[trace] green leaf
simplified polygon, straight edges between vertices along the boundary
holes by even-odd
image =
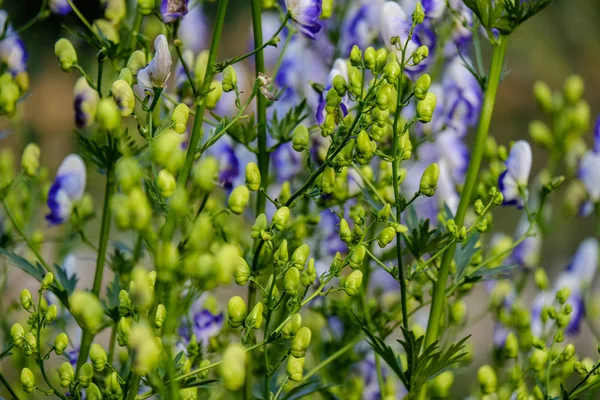
[[[10,342],[5,343],[0,353],[0,360],[1,360],[13,354],[11,351],[14,346],[14,344],[12,341],[8,341]]]
[[[72,294],[74,290],[79,279],[75,274],[69,278],[65,270],[65,269],[57,264],[54,264],[55,272],[55,278],[59,281],[61,285],[66,291],[69,295]]]
[[[321,382],[317,379],[313,378],[305,383],[295,387],[282,398],[284,400],[294,400],[308,398],[312,398],[309,396],[317,393],[321,393],[325,398],[330,399],[338,399],[328,389],[334,386],[330,384],[326,385]]]
[[[270,136],[280,142],[290,142],[293,131],[308,115],[306,111],[306,99],[303,99],[301,103],[289,110],[287,114],[281,119],[278,118],[277,111],[274,111],[271,123],[268,128]]]
[[[513,265],[509,265],[492,268],[481,268],[469,275],[469,278],[474,278],[486,280],[499,277],[498,276],[508,275],[511,272],[519,265],[514,264]]]
[[[456,247],[454,258],[456,265],[456,276],[460,279],[463,275],[470,263],[474,255],[478,252],[480,248],[477,244],[479,239],[479,232],[471,236],[466,242],[458,243]]]

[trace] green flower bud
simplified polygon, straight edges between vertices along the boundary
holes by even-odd
[[[24,353],[26,356],[30,356],[34,354],[37,350],[37,341],[36,337],[32,332],[28,332],[23,338],[23,349]]]
[[[247,164],[245,172],[245,180],[247,188],[252,191],[256,191],[260,189],[261,181],[261,176],[259,168],[257,164],[253,162]]]
[[[179,389],[179,398],[182,400],[197,400],[198,395],[197,397],[198,390],[195,388],[186,388],[182,389]]]
[[[450,390],[453,384],[455,379],[453,371],[446,371],[431,379],[428,383],[428,393],[431,398],[448,398],[450,394]]]
[[[263,320],[263,310],[264,306],[263,306],[262,302],[258,302],[253,308],[246,320],[246,325],[247,329],[253,329],[257,330],[261,327]]]
[[[135,356],[132,367],[133,370],[141,375],[145,375],[156,368],[160,360],[160,356],[162,351],[162,343],[160,338],[155,336],[152,329],[146,324],[142,323],[143,324],[137,324],[131,331],[129,342]]]
[[[19,86],[12,80],[12,77],[8,72],[0,77],[2,80],[0,83],[0,112],[4,115],[11,117],[15,115],[17,102],[19,99],[21,94]]]
[[[356,148],[361,157],[370,158],[373,154],[377,148],[376,143],[371,141],[366,131],[361,130],[357,136],[356,143]]]
[[[303,270],[310,254],[310,247],[306,244],[302,244],[293,252],[292,257],[292,263],[294,267],[301,271]]]
[[[387,60],[388,52],[386,48],[379,48],[376,52],[375,59],[376,67],[375,65],[375,70],[379,72],[380,71],[382,71],[386,64]]]
[[[536,285],[536,287],[541,291],[545,291],[548,287],[548,278],[546,273],[544,269],[540,268],[539,268],[535,270],[534,277],[534,281]]]
[[[77,379],[80,385],[85,388],[89,387],[89,386],[92,381],[93,375],[94,373],[92,365],[88,363],[85,363],[79,370],[77,375]]]
[[[308,146],[309,142],[309,134],[308,130],[305,125],[298,125],[295,129],[292,135],[292,146],[295,151],[300,152],[306,150]]]
[[[334,169],[330,167],[326,167],[322,175],[321,185],[321,189],[323,193],[327,194],[331,194],[333,191],[335,185],[336,177],[335,171]]]
[[[151,149],[152,158],[158,165],[163,167],[175,174],[183,165],[185,158],[185,154],[181,148],[184,137],[172,129],[168,129],[160,134],[152,144]]]
[[[389,218],[391,209],[391,205],[388,203],[387,202],[377,214],[377,220],[386,222]]]
[[[22,168],[26,175],[32,177],[36,175],[40,164],[39,160],[40,154],[40,148],[34,143],[29,143],[25,148],[21,160],[21,164]]]
[[[305,359],[304,357],[297,358],[295,357],[289,357],[287,362],[286,371],[291,381],[298,382],[302,380],[303,375],[303,371]]]
[[[543,111],[548,113],[552,111],[552,92],[549,86],[545,82],[539,81],[534,82],[533,90],[534,96],[538,104]]]
[[[111,90],[112,95],[122,117],[126,117],[132,114],[135,108],[135,97],[132,89],[129,83],[124,80],[118,80],[113,83]]]
[[[392,92],[390,87],[387,85],[380,87],[377,92],[376,98],[376,102],[377,106],[380,110],[387,110],[389,107],[389,103],[392,96]]]
[[[136,309],[141,313],[142,313],[149,309],[152,303],[153,297],[153,285],[150,273],[142,267],[135,267],[132,271],[131,275],[130,292],[131,302]]]
[[[182,134],[187,130],[187,125],[189,117],[190,111],[188,106],[183,103],[179,103],[174,109],[171,115],[171,121],[173,125],[173,128],[177,133]]]
[[[319,18],[322,20],[330,18],[332,16],[334,9],[334,0],[322,0],[322,4],[321,9],[322,9],[321,14]]]
[[[227,390],[234,391],[238,391],[244,386],[246,371],[247,354],[244,347],[239,344],[235,344],[228,346],[223,355],[223,361],[220,367],[221,376],[223,380],[223,385]]]
[[[429,74],[423,74],[418,78],[416,82],[413,90],[415,97],[419,100],[424,100],[429,90],[431,83],[431,78]]]
[[[575,348],[573,344],[568,344],[561,354],[561,357],[563,361],[568,361],[574,356],[575,352]]]
[[[458,300],[451,305],[449,311],[449,315],[450,323],[454,325],[458,326],[462,325],[465,321],[467,313],[467,306],[465,302],[461,300]]]
[[[376,63],[376,52],[374,48],[372,47],[367,47],[364,53],[364,59],[365,67],[372,70],[375,69]]]
[[[95,33],[116,45],[120,44],[120,38],[119,33],[115,25],[111,21],[104,19],[98,19],[93,22],[93,30]]]
[[[301,279],[301,284],[306,287],[307,287],[313,284],[316,279],[316,270],[314,264],[314,259],[311,258],[308,263],[308,264],[307,268],[303,271],[302,270]]]
[[[235,69],[230,65],[228,66],[227,66],[223,72],[223,75],[222,88],[224,92],[230,92],[234,90],[237,86],[237,75]]]
[[[44,315],[44,323],[46,324],[50,324],[56,320],[58,312],[57,307],[55,304],[53,304],[49,306]]]
[[[347,276],[344,282],[344,290],[349,296],[353,296],[357,293],[361,286],[363,278],[363,273],[359,270],[354,270]]]
[[[20,300],[22,307],[26,310],[30,310],[32,306],[32,296],[29,290],[27,289],[23,289],[20,294]]]
[[[31,393],[35,390],[36,386],[35,377],[32,371],[28,368],[23,368],[21,372],[20,378],[23,389],[26,393]]]
[[[107,98],[109,97],[99,100],[96,112],[96,119],[99,124],[100,128],[105,131],[111,132],[119,129],[121,124],[121,112],[119,108],[113,99],[114,98]]]
[[[548,149],[552,148],[554,144],[554,139],[551,131],[549,127],[541,121],[535,120],[529,124],[529,134],[533,141],[542,146]]]
[[[99,372],[103,371],[107,363],[107,355],[105,349],[100,345],[95,343],[91,346],[89,355],[95,371]]]
[[[334,78],[332,82],[332,86],[338,95],[338,96],[342,97],[346,94],[347,90],[347,85],[346,81],[344,77],[338,74]]]
[[[44,277],[41,284],[41,289],[43,290],[47,290],[52,284],[54,280],[54,278],[53,273],[49,272],[44,276]]]
[[[59,355],[63,354],[69,343],[68,336],[64,333],[60,333],[55,339],[53,344],[55,353]]]
[[[204,379],[209,376],[210,371],[209,368],[198,373],[199,378]],[[199,363],[199,367],[202,368],[208,367],[211,363],[210,360],[206,359],[204,359]]]
[[[217,159],[211,156],[208,156],[203,158],[195,165],[192,173],[193,175],[193,180],[195,184],[202,192],[206,193],[210,193],[214,189],[216,180],[218,179],[218,172],[219,168]]]
[[[339,167],[347,167],[351,165],[353,160],[353,153],[355,145],[355,139],[350,139],[347,143],[337,155],[334,159],[334,163]]]
[[[238,186],[232,191],[229,197],[228,202],[228,206],[232,212],[239,215],[243,213],[249,201],[250,195],[249,189],[245,186]]]
[[[262,212],[256,219],[251,231],[251,237],[254,239],[258,239],[263,237],[263,233],[268,227],[268,223],[266,215]]]
[[[507,336],[505,342],[503,352],[504,356],[509,359],[515,359],[518,357],[519,349],[519,344],[517,338],[514,333],[510,332]]]
[[[357,67],[361,66],[362,64],[362,52],[358,46],[354,45],[351,50],[349,59],[352,66]]]
[[[532,353],[529,359],[529,365],[532,370],[536,372],[540,372],[544,370],[548,361],[549,356],[547,350],[535,349]]]
[[[243,299],[239,296],[235,296],[229,299],[227,310],[228,310],[229,325],[233,328],[237,328],[241,326],[244,322],[247,316],[247,307]]]
[[[284,239],[281,243],[274,255],[273,258],[274,264],[278,267],[282,267],[286,265],[289,259],[289,255],[287,243],[287,240]]]
[[[377,241],[380,248],[384,248],[385,247],[395,238],[396,234],[394,228],[388,226],[382,230],[378,236]]]
[[[164,169],[159,172],[157,185],[160,193],[163,197],[167,198],[171,197],[174,193],[177,185],[175,177],[168,170]]]
[[[423,60],[428,58],[429,56],[429,49],[426,45],[422,45],[414,52],[413,57],[413,61],[415,65],[416,65],[420,64]]]
[[[432,197],[435,193],[437,188],[437,183],[439,176],[439,166],[435,163],[431,163],[425,170],[421,178],[419,188],[420,193],[428,197]]]
[[[299,270],[295,267],[290,267],[286,272],[284,278],[284,291],[288,293],[289,295],[293,296],[297,296],[300,283],[301,274]]]
[[[120,316],[127,316],[132,313],[133,309],[133,307],[128,292],[122,289],[119,293],[119,312]]]
[[[135,50],[131,55],[128,60],[126,67],[130,70],[133,75],[137,75],[140,69],[144,68],[147,63],[146,61],[146,57],[145,53],[141,50]],[[147,0],[152,2],[155,0]]]
[[[106,379],[106,383],[105,394],[108,399],[123,399],[123,391],[119,382],[119,378],[117,372],[112,372]]]
[[[251,275],[251,271],[247,263],[241,256],[235,268],[234,273],[235,282],[240,286],[244,286],[249,279]]]
[[[236,245],[228,244],[220,247],[218,251],[215,254],[215,263],[214,267],[217,272],[217,280],[222,284],[228,284],[231,282],[235,268],[240,261],[240,254],[239,249]]]
[[[102,400],[103,398],[102,394],[100,390],[96,384],[90,382],[90,386],[86,389],[85,393],[88,400]]]
[[[349,264],[351,268],[356,269],[360,268],[362,265],[365,257],[367,253],[367,250],[365,246],[361,244],[361,245],[357,246],[351,254],[350,257]]]
[[[580,101],[583,96],[584,91],[585,87],[585,83],[581,76],[577,75],[570,75],[566,80],[564,84],[563,91],[567,103],[573,105]]]
[[[59,368],[58,374],[59,372],[60,386],[66,388],[70,386],[73,382],[75,378],[75,372],[71,363],[67,362],[63,362]]]
[[[199,86],[202,86],[206,73],[208,62],[209,50],[202,50],[197,56],[194,65],[194,75]]]
[[[118,79],[121,80],[125,81],[128,85],[132,86],[134,82],[133,79],[133,75],[132,71],[128,68],[124,68],[120,71]]]
[[[571,293],[570,294],[570,289],[567,287],[563,287],[565,288],[561,288],[556,294],[556,300],[561,304],[565,304],[569,297]]]
[[[384,74],[386,79],[389,84],[396,84],[398,78],[400,74],[400,67],[397,61],[391,61],[393,62],[388,62],[386,66],[384,68]]]
[[[436,107],[436,98],[435,94],[431,92],[427,92],[423,100],[420,100],[417,104],[416,110],[419,121],[423,123],[427,123],[431,121],[434,112]]]
[[[130,318],[121,317],[117,326],[117,341],[120,346],[128,346],[132,328],[132,319]]]
[[[346,219],[343,217],[340,221],[340,225],[339,236],[341,240],[347,243],[351,241],[352,241],[353,235],[348,223]]]
[[[213,81],[210,86],[210,91],[206,97],[206,107],[213,110],[216,106],[222,95],[223,91],[222,87],[221,82],[217,81]]]
[[[66,72],[70,71],[78,62],[78,57],[75,49],[71,42],[68,39],[62,38],[55,43],[54,51],[55,55],[58,59],[61,69]]]
[[[572,126],[576,129],[581,131],[585,131],[589,128],[591,116],[591,110],[589,105],[586,101],[582,100],[577,103],[572,109],[569,116]]]
[[[288,222],[290,217],[290,210],[288,207],[284,206],[282,207],[281,207],[274,213],[271,224],[274,228],[280,231],[284,229]]]
[[[97,333],[100,328],[101,328],[104,314],[104,309],[101,303],[95,295],[89,292],[81,291],[76,291],[71,295],[69,303],[71,307],[71,312],[83,329],[88,330],[93,334]]]
[[[477,373],[477,379],[483,393],[486,394],[491,394],[496,392],[497,386],[497,376],[495,371],[492,367],[488,365],[483,365],[485,366],[480,367]]]
[[[19,347],[23,344],[24,336],[25,338],[25,333],[24,329],[21,324],[17,323],[16,323],[11,327],[10,334],[15,346]]]
[[[298,358],[303,358],[310,344],[312,334],[310,328],[305,326],[298,329],[292,343],[290,351],[293,357]]]
[[[116,180],[123,192],[128,193],[131,189],[140,185],[142,175],[138,160],[133,157],[126,156],[120,159],[117,163],[115,168],[115,172]]]
[[[289,341],[293,340],[296,334],[302,325],[302,318],[300,314],[296,313],[290,317],[289,321],[285,324],[282,330],[282,336],[284,340]]]
[[[425,13],[422,5],[420,1],[418,1],[416,5],[415,9],[412,15],[412,19],[413,23],[418,24],[424,23],[423,22],[425,18]]]

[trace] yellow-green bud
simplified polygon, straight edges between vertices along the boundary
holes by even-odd
[[[548,112],[552,111],[552,92],[549,86],[545,82],[539,81],[534,82],[533,90],[534,96],[537,102],[540,107],[544,112]]]
[[[393,240],[396,235],[394,228],[388,226],[382,230],[378,236],[377,241],[380,248],[384,248],[385,247]]]
[[[392,96],[391,88],[387,85],[380,87],[377,92],[376,99],[376,103],[379,109],[382,110],[387,110],[389,107],[389,103]]]
[[[223,380],[223,385],[227,390],[234,391],[240,390],[244,386],[247,365],[246,367],[247,354],[244,347],[239,344],[234,344],[229,346],[228,346],[223,355],[223,361],[220,367],[221,376]]]
[[[131,189],[140,185],[142,175],[138,160],[133,157],[126,156],[122,158],[118,161],[116,165],[115,172],[116,180],[123,192],[128,193]]]
[[[63,354],[69,343],[67,334],[65,333],[60,333],[55,339],[53,344],[54,346],[54,350],[57,355],[59,355]]]
[[[140,313],[142,313],[151,307],[153,296],[153,285],[151,281],[151,276],[146,269],[139,267],[135,267],[132,271],[131,275],[130,292],[131,302]]]
[[[167,312],[166,307],[162,304],[158,304],[156,312],[154,322],[154,326],[157,328],[161,328],[166,318]]]
[[[483,393],[486,394],[491,394],[495,392],[497,388],[497,376],[495,371],[492,367],[488,365],[483,365],[485,366],[480,367],[477,373],[477,379]]]
[[[305,326],[298,329],[292,343],[290,351],[293,357],[298,358],[303,358],[310,344],[312,335],[310,328]]]
[[[263,320],[263,310],[264,306],[263,306],[262,302],[258,302],[253,308],[246,320],[246,329],[253,329],[257,330],[261,327]]]
[[[372,156],[375,151],[377,147],[375,142],[371,141],[366,131],[362,129],[357,136],[356,141],[356,148],[361,157],[368,158]]]
[[[27,72],[23,71],[18,73],[17,74],[14,78],[14,80],[17,85],[20,89],[21,93],[24,93],[28,91],[30,83],[29,80],[29,76]]]
[[[96,343],[91,346],[89,355],[95,371],[99,372],[103,371],[107,363],[107,356],[106,352],[102,346]]]
[[[40,154],[40,148],[34,143],[29,143],[25,148],[21,160],[21,164],[22,168],[26,175],[32,177],[36,175],[40,164],[39,160]]]
[[[281,267],[285,266],[287,263],[289,259],[289,254],[288,249],[287,240],[284,239],[279,246],[277,250],[273,256],[273,261],[276,266]]]
[[[26,356],[30,356],[36,352],[37,350],[37,341],[36,336],[31,332],[29,332],[24,336],[23,341],[23,349]]]
[[[193,179],[195,184],[202,192],[207,193],[211,192],[215,186],[215,182],[218,178],[218,170],[219,168],[217,159],[211,156],[203,157],[194,167],[193,172]]]
[[[249,189],[245,186],[238,186],[232,191],[229,197],[228,202],[228,206],[232,212],[239,215],[243,213],[249,201],[250,193]]]
[[[189,388],[179,389],[179,398],[182,400],[197,400],[197,395],[198,391],[197,389],[192,387],[193,388]]]
[[[206,98],[206,107],[210,109],[211,109],[215,108],[222,95],[223,91],[222,87],[221,82],[215,81],[211,82],[210,91],[207,95]]]
[[[202,50],[197,56],[194,65],[194,75],[198,84],[202,86],[205,76],[208,63],[209,51],[207,50]]]
[[[362,65],[362,52],[358,46],[354,45],[351,50],[350,57],[350,63],[355,67]]]
[[[229,325],[233,328],[237,328],[241,326],[244,322],[247,316],[247,307],[243,299],[239,296],[235,296],[229,299],[227,310],[228,310]]]
[[[295,358],[297,357],[289,357],[287,362],[286,371],[291,381],[298,382],[302,380],[305,357]]]
[[[251,271],[247,262],[240,256],[238,262],[236,265],[234,272],[234,276],[236,284],[243,286],[247,283],[251,275]]]
[[[83,329],[88,330],[93,334],[97,333],[100,328],[101,328],[104,314],[104,309],[98,298],[93,293],[82,291],[76,291],[71,295],[69,303],[71,306],[71,312]]]
[[[336,178],[335,170],[334,169],[330,167],[326,167],[322,175],[321,186],[321,190],[326,194],[330,194],[333,192],[335,184]]]
[[[139,323],[131,331],[129,342],[135,356],[132,367],[134,371],[142,375],[145,375],[149,372],[155,369],[160,360],[160,356],[162,349],[162,343],[159,337],[154,336],[153,330],[146,323]]]
[[[425,18],[425,14],[421,1],[418,1],[416,5],[415,9],[412,15],[412,21],[416,24],[422,24]]]
[[[552,147],[554,143],[554,139],[551,131],[549,127],[543,122],[538,120],[533,120],[529,125],[529,133],[532,140],[548,149]]]
[[[310,247],[306,244],[302,244],[293,252],[292,257],[292,262],[294,267],[301,271],[303,270],[310,254]]]
[[[21,372],[20,378],[23,389],[26,393],[32,393],[35,389],[36,386],[35,377],[32,371],[28,368],[23,368]]]
[[[347,88],[347,84],[345,78],[341,75],[338,74],[333,78],[332,85],[333,88],[340,97],[342,97],[346,94]]]
[[[16,110],[16,104],[19,99],[21,94],[19,86],[13,81],[11,75],[8,73],[0,77],[1,78],[7,77],[0,84],[0,110],[3,114],[11,117],[15,114]]]
[[[228,284],[231,282],[235,268],[238,262],[240,262],[240,254],[239,249],[237,246],[230,244],[222,245],[215,254],[215,269],[217,273],[216,279],[222,284]]]
[[[44,276],[44,277],[41,284],[41,289],[43,290],[47,290],[52,284],[54,280],[54,278],[53,273],[49,272]]]
[[[284,229],[288,222],[290,217],[290,210],[288,207],[284,206],[282,207],[281,207],[275,212],[273,216],[271,225],[276,229],[280,231]]]
[[[288,341],[293,340],[296,334],[302,325],[302,318],[300,314],[296,313],[290,317],[290,319],[284,326],[282,330],[282,335],[283,339]]]
[[[437,188],[437,183],[439,176],[439,166],[435,163],[431,163],[425,170],[421,178],[419,188],[420,193],[428,197],[432,197],[435,193]]]
[[[261,176],[259,168],[257,164],[253,162],[247,164],[245,172],[245,182],[248,189],[252,191],[256,191],[260,189],[261,181]]]
[[[467,307],[466,303],[462,300],[458,300],[450,305],[449,314],[450,322],[454,325],[459,326],[463,324],[465,320],[467,313]]]
[[[78,62],[78,57],[75,49],[71,42],[68,39],[62,38],[55,43],[54,51],[55,55],[58,59],[61,69],[66,72],[70,71]]]
[[[416,65],[420,64],[423,60],[428,58],[429,56],[429,49],[426,45],[422,45],[414,52],[413,59],[414,64]]]
[[[235,70],[232,65],[228,65],[223,72],[223,75],[222,88],[224,92],[230,92],[234,90],[237,86],[237,75]]]
[[[505,340],[503,352],[504,356],[509,359],[513,359],[517,358],[519,351],[519,344],[516,335],[511,331],[507,336]]]
[[[32,305],[32,296],[29,290],[27,289],[23,289],[20,294],[20,300],[22,307],[26,310],[27,310],[31,309]]]
[[[209,374],[210,372],[209,368],[198,373],[198,375],[201,379],[205,379]],[[211,363],[210,360],[206,359],[204,359],[199,363],[199,367],[202,368],[208,367]]]
[[[363,273],[359,270],[354,270],[348,275],[344,281],[344,290],[349,296],[353,296],[357,293],[361,286],[363,278]]]
[[[112,86],[111,91],[114,101],[115,101],[121,116],[126,117],[132,114],[135,108],[135,97],[132,89],[129,83],[124,80],[119,79],[114,82]]]
[[[103,398],[102,393],[96,384],[92,383],[90,383],[90,385],[85,391],[86,396],[87,400],[102,400]]]
[[[288,294],[292,296],[297,296],[300,283],[301,272],[295,267],[290,267],[286,272],[284,278],[284,291],[288,293]]]
[[[376,52],[374,48],[372,47],[367,47],[364,53],[364,59],[365,67],[368,69],[374,69],[376,65]]]
[[[146,16],[151,14],[155,8],[155,0],[138,0],[137,2],[139,10],[141,14]]]
[[[128,68],[122,68],[119,74],[119,80],[123,80],[124,81],[129,85],[133,85],[134,81],[133,80],[133,75],[132,71]]]
[[[536,372],[540,372],[545,369],[549,356],[547,350],[535,349],[532,353],[529,359],[529,365],[532,370]]]
[[[316,270],[314,264],[314,260],[315,259],[311,258],[308,263],[308,265],[306,269],[302,272],[301,277],[301,284],[306,287],[307,287],[313,284],[316,279]]]
[[[107,97],[99,101],[96,112],[96,118],[98,122],[101,129],[109,132],[114,131],[120,128],[121,122],[121,112],[119,108],[113,99],[114,98]]]
[[[582,97],[584,92],[585,86],[584,81],[581,76],[577,75],[570,75],[566,80],[564,84],[563,91],[566,100],[568,104],[573,105],[577,103]]]
[[[44,322],[45,324],[49,324],[56,320],[58,312],[57,307],[55,304],[53,304],[49,306],[44,315]]]
[[[548,287],[548,278],[546,273],[544,269],[540,268],[537,268],[534,274],[534,281],[536,285],[536,287],[541,291],[545,291]]]
[[[415,97],[419,100],[424,100],[429,90],[431,83],[431,78],[429,74],[423,74],[418,78],[416,82],[413,90]]]
[[[563,361],[568,361],[574,356],[575,352],[575,348],[573,344],[568,344],[561,354],[561,357]]]
[[[23,344],[24,336],[25,338],[25,333],[24,329],[21,324],[17,323],[16,323],[11,327],[10,334],[15,346],[19,347]]]
[[[351,268],[356,269],[361,267],[365,258],[367,250],[365,246],[361,244],[355,248],[350,257],[349,264]]]
[[[70,386],[73,382],[75,378],[75,372],[71,363],[67,362],[63,362],[59,368],[58,374],[59,372],[60,386],[66,388]]]
[[[305,125],[298,125],[295,129],[292,135],[292,146],[295,151],[300,152],[306,150],[308,146],[309,142],[309,134],[308,130]]]
[[[431,92],[427,92],[424,99],[420,100],[417,104],[416,110],[419,121],[423,123],[427,123],[431,121],[434,112],[436,107],[436,98],[435,94]]]
[[[353,237],[353,235],[348,223],[346,219],[342,218],[340,221],[340,225],[339,236],[341,240],[347,243],[351,241]]]
[[[567,287],[563,287],[565,288],[561,288],[556,294],[556,300],[561,304],[565,304],[569,297],[571,293],[570,294],[570,289]]]
[[[159,172],[158,177],[157,185],[160,193],[163,197],[167,198],[171,197],[174,193],[177,185],[176,180],[172,173],[165,169],[163,169]]]
[[[120,346],[128,346],[132,328],[132,322],[131,318],[121,317],[117,326],[117,341]]]
[[[135,50],[131,55],[128,60],[126,67],[130,70],[133,75],[137,75],[138,71],[143,68],[144,68],[147,63],[146,61],[146,57],[145,53],[141,50]],[[153,2],[155,0],[147,0]]]
[[[449,398],[450,390],[453,384],[455,379],[453,371],[445,371],[429,381],[428,384],[428,395],[432,398]]]
[[[376,64],[375,69],[377,71],[382,71],[386,64],[387,60],[388,52],[386,48],[380,48],[376,51],[375,60]]]
[[[173,130],[182,135],[187,129],[187,125],[189,117],[190,111],[188,106],[183,103],[179,103],[174,109],[171,115],[171,121],[173,125]]]
[[[384,74],[386,79],[388,83],[392,84],[396,84],[398,77],[400,74],[400,67],[397,61],[392,61],[387,63],[387,64],[384,68]]]
[[[94,372],[93,369],[92,365],[88,363],[85,363],[79,370],[77,375],[77,379],[80,385],[85,388],[89,387],[90,384],[92,380]]]

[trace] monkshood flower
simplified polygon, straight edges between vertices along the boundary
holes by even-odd
[[[588,151],[581,159],[578,172],[578,177],[584,185],[588,194],[589,200],[592,203],[596,203],[600,202],[600,152]]]
[[[229,191],[235,187],[240,185],[244,185],[245,179],[245,166],[250,162],[256,162],[256,155],[243,146],[235,144],[232,139],[226,136],[221,139],[208,149],[208,153],[212,155],[217,159],[219,167],[219,184]]]
[[[380,15],[383,4],[383,0],[363,0],[355,6],[352,6],[344,20],[342,25],[341,46],[341,54],[344,56],[349,56],[352,47],[356,44],[359,48],[363,49],[372,44],[379,35],[380,29]]]
[[[419,160],[430,163],[443,161],[446,165],[448,172],[455,183],[462,183],[464,179],[470,158],[470,154],[468,146],[464,143],[459,135],[453,129],[446,129],[435,136],[434,142],[427,142],[420,146],[418,152]]]
[[[96,90],[90,86],[84,77],[80,77],[74,87],[74,99],[75,121],[77,128],[83,128],[88,126],[94,122],[98,101],[99,103],[99,96]]]
[[[63,16],[67,14],[72,11],[71,7],[68,2],[67,0],[50,0],[49,3],[49,7],[52,13],[56,14],[57,15]]]
[[[521,140],[515,143],[512,147],[508,158],[505,163],[506,169],[499,177],[498,186],[504,197],[504,205],[516,205],[520,208],[523,207],[525,200],[522,195],[526,190],[532,163],[532,153],[531,148],[528,142]]]
[[[168,23],[173,22],[182,17],[188,13],[188,6],[189,0],[162,0],[160,10],[163,18],[163,22]]]
[[[444,116],[447,125],[455,130],[459,135],[464,136],[469,128],[477,123],[483,99],[483,93],[479,84],[475,78],[466,67],[462,59],[454,57],[452,61],[448,63],[444,71],[443,81],[444,103]]]
[[[297,30],[309,39],[316,39],[316,34],[321,30],[321,26],[319,22],[319,18],[322,10],[322,0],[285,0],[285,4],[288,12]]]
[[[184,50],[190,50],[196,54],[208,46],[207,39],[209,36],[208,31],[208,24],[204,13],[200,4],[196,4],[190,8],[188,13],[184,16],[181,19],[178,32],[178,37],[182,42]]]
[[[152,94],[154,88],[164,88],[171,71],[172,60],[167,39],[163,34],[156,37],[154,44],[155,55],[148,65],[138,72],[137,77],[139,86],[144,90],[144,92]]]
[[[581,287],[588,287],[592,282],[598,268],[599,248],[598,240],[592,238],[588,238],[581,243],[573,259],[566,269],[569,272],[575,275],[579,280]]]
[[[46,217],[47,221],[52,225],[61,224],[70,217],[74,204],[81,199],[84,193],[86,182],[86,172],[85,165],[81,157],[75,154],[70,154],[64,159],[59,168],[55,179],[49,190],[47,204],[51,212]]]
[[[202,296],[194,302],[190,308],[190,324],[184,319],[179,328],[179,335],[186,343],[190,340],[192,335],[195,335],[198,342],[202,343],[203,348],[207,347],[210,339],[216,336],[222,330],[224,319],[224,312],[212,312],[204,306],[206,298],[206,296]]]
[[[1,32],[5,32],[6,36],[5,39],[0,42],[0,59],[7,67],[13,76],[25,71],[28,58],[28,54],[26,50],[23,42],[17,34],[13,32],[13,28],[10,24],[6,25],[8,20],[8,15],[5,10],[0,10],[0,26]]]

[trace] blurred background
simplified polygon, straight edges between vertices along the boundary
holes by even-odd
[[[547,9],[520,28],[510,38],[507,67],[510,71],[500,86],[491,132],[501,144],[508,145],[511,140],[528,139],[528,125],[531,120],[544,117],[536,108],[531,89],[535,79],[545,80],[553,89],[561,88],[565,78],[572,74],[580,74],[586,82],[586,98],[590,104],[593,116],[600,113],[600,54],[600,0],[555,0]],[[30,92],[13,122],[3,118],[0,123],[3,138],[0,142],[0,149],[9,147],[18,155],[29,141],[39,142],[42,151],[42,163],[50,167],[52,174],[65,155],[75,150],[73,110],[73,85],[79,76],[75,73],[65,74],[60,70],[53,53],[54,42],[67,33],[61,24],[80,27],[80,22],[73,14],[63,17],[52,16],[22,34],[29,55]],[[568,218],[560,214],[557,207],[550,228],[550,232],[544,239],[542,263],[551,278],[566,266],[582,239],[597,234],[598,221]],[[234,0],[230,3],[220,59],[246,52],[249,39],[251,15],[248,1]],[[2,7],[9,13],[13,26],[19,26],[32,18],[40,8],[41,0],[4,0]],[[476,358],[473,366],[479,366],[483,360],[476,359],[489,357],[493,328],[489,319],[481,319],[472,330]],[[495,229],[512,235],[518,214],[512,209],[499,209],[495,214]],[[577,342],[580,355],[595,357],[597,341],[589,326],[584,326]],[[90,21],[103,16],[99,1],[81,0],[75,2]],[[103,185],[94,185],[94,176],[88,178],[88,190],[100,203]],[[471,301],[469,314],[475,316],[485,308],[486,302]],[[534,174],[544,162],[544,152],[534,149]],[[94,53],[85,54],[85,44],[77,47],[80,60],[89,59],[90,65],[95,63]],[[3,295],[15,300],[23,285],[14,285]],[[208,2],[203,7],[210,21],[214,15],[217,4]],[[473,296],[485,296],[485,290],[479,289]],[[20,275],[15,273],[13,277],[17,280]],[[90,258],[90,272],[93,263]]]

